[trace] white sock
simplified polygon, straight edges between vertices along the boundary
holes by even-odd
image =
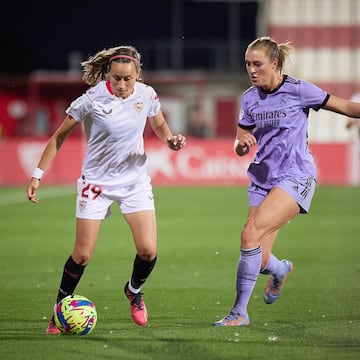
[[[141,288],[135,289],[137,288],[132,287],[131,282],[131,280],[129,280],[128,287],[131,292],[136,294],[140,292]]]

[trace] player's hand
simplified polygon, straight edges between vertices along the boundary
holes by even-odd
[[[180,134],[178,135],[167,138],[167,143],[170,149],[177,151],[181,149],[182,147],[186,145],[186,137]]]
[[[38,179],[32,178],[29,186],[27,189],[27,195],[29,200],[34,203],[39,203],[39,199],[36,195],[36,191],[40,184],[40,182]]]
[[[246,133],[241,135],[240,138],[234,140],[234,151],[237,155],[242,156],[247,154],[252,146],[256,145],[257,142],[255,137],[251,134],[250,133]]]
[[[249,148],[255,145],[256,145],[257,141],[255,137],[251,134],[249,133],[248,133],[241,135],[241,136],[238,140],[238,142],[241,147],[249,147]]]

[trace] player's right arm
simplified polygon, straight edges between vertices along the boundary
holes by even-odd
[[[40,184],[40,177],[36,176],[35,173],[41,173],[47,169],[50,165],[52,161],[61,147],[64,141],[74,128],[76,126],[79,124],[71,115],[67,115],[62,123],[51,137],[48,142],[42,154],[36,170],[31,178],[30,183],[27,189],[27,194],[29,200],[35,203],[39,203],[39,199],[36,196],[36,191]]]
[[[246,129],[238,127],[236,137],[234,143],[234,152],[239,156],[243,156],[247,154],[252,146],[256,145],[257,141],[253,134],[253,129]]]

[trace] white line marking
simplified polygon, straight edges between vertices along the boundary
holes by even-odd
[[[51,198],[60,196],[69,195],[73,193],[76,197],[76,192],[75,187],[47,187],[38,189],[38,196],[40,200],[40,204],[42,199]],[[7,194],[2,194],[0,198],[0,207],[9,205],[30,202],[27,198],[26,192],[26,188],[22,189],[24,190],[20,189],[17,193],[10,189],[11,193]]]

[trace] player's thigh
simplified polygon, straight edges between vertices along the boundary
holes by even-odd
[[[300,208],[296,201],[283,189],[275,187],[268,194],[261,203],[255,210],[253,214],[250,218],[251,225],[257,233],[259,240],[268,235],[276,231],[277,231],[291,219],[299,213]]]
[[[129,225],[133,235],[135,246],[140,257],[144,258],[148,258],[150,260],[156,255],[157,247],[157,231],[155,211],[153,210],[145,210],[132,213],[124,214],[124,217]]]

